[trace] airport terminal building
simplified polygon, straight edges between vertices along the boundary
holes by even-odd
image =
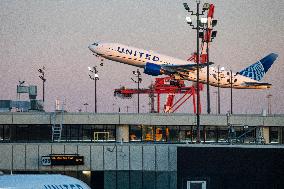
[[[184,189],[203,188],[260,188],[283,188],[284,152],[284,115],[201,115],[201,144],[196,144],[196,116],[189,114],[106,114],[82,113],[69,113],[60,111],[51,113],[41,112],[10,112],[0,113],[0,170],[4,173],[21,173],[25,174],[40,173],[59,173],[73,176],[82,180],[95,189],[121,188],[138,189],[150,188],[157,189],[164,188],[173,189],[180,188]]]

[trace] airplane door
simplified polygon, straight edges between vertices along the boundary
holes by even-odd
[[[187,181],[187,189],[206,189],[206,181]]]

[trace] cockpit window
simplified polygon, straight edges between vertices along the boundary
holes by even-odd
[[[93,45],[98,46],[98,43],[95,42]]]

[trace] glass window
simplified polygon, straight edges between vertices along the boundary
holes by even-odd
[[[154,137],[155,141],[160,142],[165,142],[166,140],[167,133],[167,129],[166,126],[155,126],[155,135]]]
[[[168,126],[166,129],[166,131],[167,141],[171,143],[172,142],[179,142],[179,131],[180,133],[179,128],[179,126]]]
[[[82,125],[82,140],[87,142],[88,141],[93,141],[93,140],[92,125]]]
[[[51,138],[52,132],[51,125],[29,125],[30,139],[32,141],[51,141],[52,137]]]
[[[180,126],[180,142],[192,142],[193,140],[193,130],[192,126]]]
[[[269,135],[270,140],[270,143],[279,143],[278,138],[278,127],[270,127],[270,132],[269,130],[270,136]]]
[[[80,129],[80,125],[70,125],[70,136],[69,134],[70,138],[68,138],[72,141],[78,141],[79,139],[79,135],[80,137],[79,133]]]
[[[93,130],[93,135],[94,139],[98,142],[103,141],[103,142],[110,141],[115,141],[116,139],[116,126],[114,125],[94,125]]]
[[[218,127],[218,142],[222,143],[227,142],[228,136],[228,128],[226,127]]]
[[[31,133],[29,126],[30,125],[13,125],[12,128],[12,140],[15,141],[29,141],[30,139],[30,131]]]
[[[141,138],[142,132],[141,128],[143,128],[139,125],[130,125],[129,134],[129,140],[132,141],[141,141],[142,137]]]
[[[244,127],[244,135],[243,139],[244,143],[255,143],[256,134],[256,130],[255,127]]]
[[[206,126],[205,129],[205,136],[204,134],[205,142],[208,143],[213,143],[217,142],[217,131],[216,127],[212,126]]]
[[[193,130],[192,131],[192,142],[196,142],[197,140],[197,126],[192,126]],[[200,142],[205,142],[205,139],[204,141],[205,137],[204,126],[200,126]]]
[[[142,140],[145,141],[154,141],[154,126],[144,125],[142,127]]]
[[[114,125],[109,125],[105,126],[106,133],[107,132],[109,132],[109,141],[116,141],[116,126]]]

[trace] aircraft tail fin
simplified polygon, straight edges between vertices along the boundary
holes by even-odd
[[[274,53],[272,53],[253,64],[239,72],[239,74],[250,78],[255,80],[259,81],[263,78],[265,74],[269,69],[276,59],[277,59],[278,55]]]

